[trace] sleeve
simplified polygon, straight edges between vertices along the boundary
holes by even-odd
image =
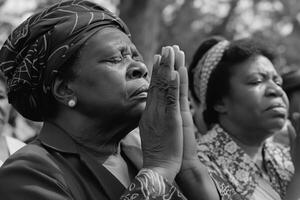
[[[0,169],[0,195],[1,199],[10,200],[31,200],[35,199],[42,200],[70,200],[74,199],[68,189],[63,183],[60,179],[61,175],[55,168],[47,163],[47,160],[41,158],[33,155],[25,156],[25,155],[16,159],[13,158],[6,161],[4,165]]]
[[[128,200],[133,199],[137,200],[152,199],[160,200],[161,199],[180,200],[184,200],[186,199],[182,193],[173,185],[171,184],[159,174],[156,172],[152,170],[148,169],[141,169],[126,191],[121,197],[120,199],[123,200]]]

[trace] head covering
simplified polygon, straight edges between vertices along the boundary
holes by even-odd
[[[201,105],[204,110],[206,107],[206,97],[207,87],[210,76],[212,72],[216,67],[222,58],[223,54],[227,48],[228,48],[230,43],[226,40],[222,40],[209,49],[207,53],[203,56],[199,63],[194,70],[194,85],[195,89],[194,90],[197,97],[200,101]]]
[[[300,70],[298,69],[294,69],[282,74],[283,84],[283,88],[289,96],[289,93],[294,91],[295,90],[300,90]]]
[[[30,17],[14,30],[3,46],[0,52],[0,67],[7,77],[9,102],[25,117],[37,121],[43,121],[43,115],[41,112],[41,100],[44,94],[48,94],[51,89],[52,82],[67,60],[95,33],[101,29],[108,27],[114,27],[119,29],[130,37],[129,30],[123,21],[105,8],[85,0],[70,0],[68,1],[63,1],[48,8]]]

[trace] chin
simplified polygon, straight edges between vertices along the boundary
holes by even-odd
[[[271,132],[277,132],[281,130],[282,130],[282,129],[286,123],[287,121],[287,119],[282,119],[278,120],[274,120],[268,123],[265,124],[269,124],[268,125],[267,129]]]
[[[131,112],[135,113],[139,115],[143,115],[142,114],[145,110],[146,106],[146,102],[142,102],[134,106],[131,110]]]
[[[134,118],[138,118],[138,120],[140,119],[142,115],[145,110],[146,103],[141,104],[137,105],[136,106],[132,108],[127,112],[130,116],[130,117]]]

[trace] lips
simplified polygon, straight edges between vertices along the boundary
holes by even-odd
[[[142,86],[133,92],[130,96],[130,97],[141,96],[146,96],[147,98],[148,88],[150,86],[146,85],[144,85]]]
[[[287,113],[287,109],[285,105],[282,103],[275,103],[271,105],[272,106],[267,107],[266,111],[271,112],[274,116],[279,117],[286,117]]]
[[[279,109],[286,109],[286,106],[284,104],[280,103],[275,103],[270,106],[266,108],[268,109],[265,110]]]

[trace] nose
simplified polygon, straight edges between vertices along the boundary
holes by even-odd
[[[146,66],[143,62],[137,61],[133,61],[130,65],[127,70],[126,77],[129,79],[135,79],[144,78],[148,80],[149,79],[148,74],[148,70]]]
[[[267,87],[266,91],[266,95],[268,96],[275,97],[279,97],[283,96],[285,92],[284,91],[281,86],[277,85],[277,84],[273,82]]]

